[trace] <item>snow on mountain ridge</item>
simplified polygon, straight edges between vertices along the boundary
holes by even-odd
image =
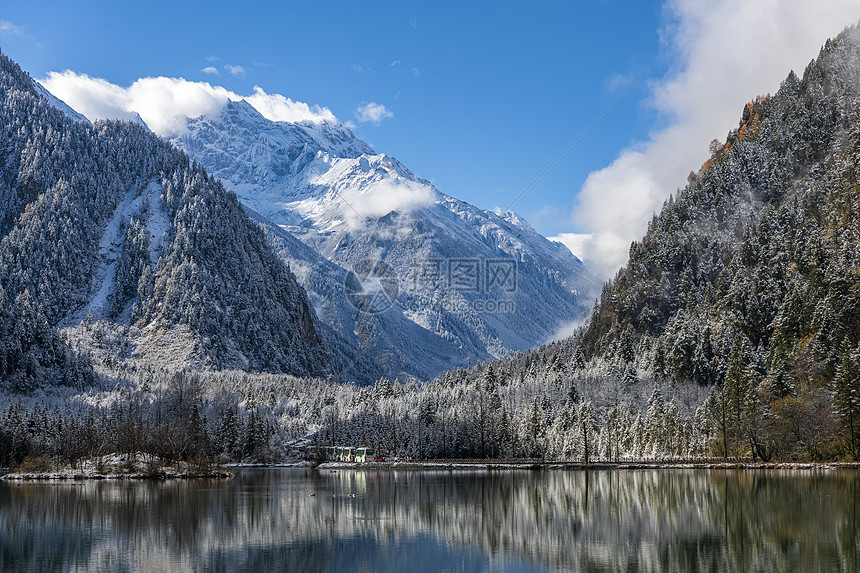
[[[189,119],[185,133],[171,140],[179,145],[234,189],[242,201],[264,215],[278,219],[277,213],[288,203],[308,198],[307,180],[301,186],[296,178],[306,176],[309,168],[312,173],[319,171],[325,156],[340,157],[354,157],[374,153],[370,146],[359,140],[342,123],[305,121],[296,123],[276,122],[267,119],[247,101],[230,101],[219,113]]]
[[[75,122],[80,121],[90,122],[86,117],[75,110],[63,101],[55,96],[46,88],[42,84],[37,81],[33,81],[33,84],[38,94],[48,101],[51,106],[60,110],[70,119]]]
[[[416,176],[394,157],[376,153],[344,125],[332,123],[286,123],[269,121],[247,102],[231,102],[218,114],[189,119],[186,133],[172,139],[235,192],[243,205],[257,213],[271,240],[281,243],[280,255],[306,279],[302,282],[329,332],[328,347],[342,348],[344,357],[356,353],[372,357],[378,371],[366,375],[431,377],[443,370],[537,346],[549,340],[562,324],[578,320],[589,310],[599,282],[564,246],[547,240],[516,214],[485,211],[442,193],[426,180]],[[379,314],[368,315],[351,306],[343,291],[347,273],[370,259],[383,261],[402,285],[395,304]],[[489,266],[500,262],[517,266],[504,289],[493,282]],[[464,264],[474,284],[468,289],[454,283]],[[424,284],[421,274],[432,266],[439,277],[435,284]],[[319,255],[340,270],[320,271]],[[284,231],[313,250],[297,249]]]

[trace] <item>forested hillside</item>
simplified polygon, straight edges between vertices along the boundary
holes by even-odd
[[[147,352],[178,333],[193,359],[176,367],[239,368],[318,375],[328,370],[328,357],[303,290],[267,244],[261,230],[246,217],[235,197],[180,151],[138,125],[121,122],[75,122],[44,99],[29,76],[0,53],[0,332],[0,380],[5,388],[24,392],[45,384],[86,384],[93,379],[87,357],[70,351],[55,329],[97,320],[109,329],[118,325],[131,326],[129,344],[148,343]]]
[[[651,222],[644,239],[631,245],[628,264],[604,288],[587,329],[572,342],[585,359],[601,359],[627,364],[656,377],[721,387],[718,402],[719,451],[765,456],[802,452],[813,457],[847,453],[856,458],[860,417],[860,187],[860,33],[855,26],[828,41],[800,78],[792,71],[775,94],[757,98],[745,106],[738,127],[730,132],[725,142],[712,142],[712,156],[697,173],[690,173],[688,186],[668,201]]]

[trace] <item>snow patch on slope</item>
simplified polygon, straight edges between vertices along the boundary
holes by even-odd
[[[171,224],[167,215],[161,207],[161,198],[162,186],[157,182],[151,181],[142,192],[135,188],[130,189],[114,212],[99,242],[99,255],[100,264],[94,279],[94,293],[89,302],[65,321],[66,325],[73,325],[85,320],[91,316],[95,320],[104,320],[110,317],[109,298],[115,289],[116,263],[122,249],[122,245],[125,239],[125,226],[133,215],[140,212],[147,204],[147,228],[150,235],[150,257],[154,269],[161,251],[161,247]]]
[[[158,261],[162,253],[162,248],[166,243],[167,237],[171,227],[172,223],[161,203],[161,198],[162,186],[156,182],[151,182],[144,192],[145,201],[150,205],[147,214],[147,230],[150,235],[150,260],[153,272],[156,269]]]

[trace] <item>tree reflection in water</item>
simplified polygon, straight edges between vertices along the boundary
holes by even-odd
[[[846,471],[713,471],[698,470],[630,471],[374,471],[250,470],[230,481],[80,482],[53,484],[0,484],[0,570],[145,570],[432,571],[508,570],[527,571],[854,571],[858,563],[857,473]]]

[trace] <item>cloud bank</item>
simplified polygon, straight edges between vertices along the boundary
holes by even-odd
[[[50,72],[46,78],[39,80],[51,93],[92,121],[100,119],[123,119],[135,121],[138,114],[154,133],[166,137],[178,135],[185,129],[188,118],[215,113],[224,107],[228,101],[246,100],[268,119],[275,121],[293,122],[310,121],[317,123],[338,120],[329,109],[294,101],[279,94],[268,94],[257,86],[253,95],[243,96],[219,86],[214,86],[206,82],[193,82],[182,78],[152,77],[139,79],[127,87],[122,87],[101,79],[67,70],[63,72]]]
[[[723,140],[729,131],[737,126],[744,104],[758,95],[775,92],[791,69],[800,74],[825,41],[860,18],[860,11],[855,0],[833,0],[811,3],[806,0],[726,0],[716,3],[709,0],[669,0],[664,7],[670,23],[661,33],[667,48],[676,60],[672,72],[652,85],[652,103],[669,124],[650,135],[649,139],[623,150],[609,166],[590,174],[579,193],[573,219],[579,228],[594,235],[591,239],[576,244],[577,253],[599,274],[607,278],[626,262],[630,242],[641,238],[652,215],[669,195],[684,186],[689,170],[697,170],[708,156],[708,143],[715,138]]]

